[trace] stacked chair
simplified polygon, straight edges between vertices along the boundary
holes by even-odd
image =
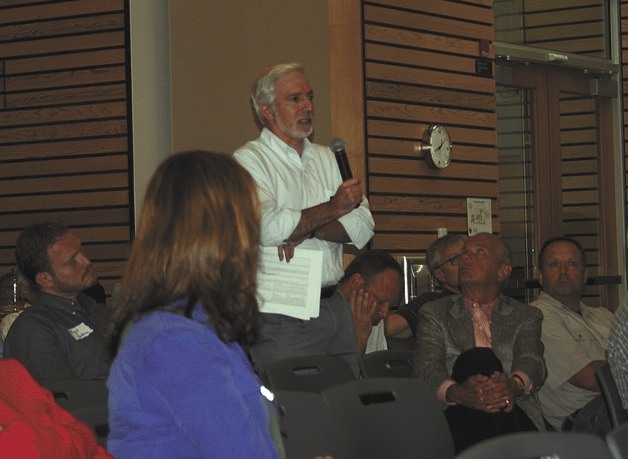
[[[628,459],[628,422],[624,422],[623,424],[614,428],[606,437],[606,441],[611,454],[614,459]]]
[[[335,427],[332,415],[320,393],[304,391],[276,390],[274,393],[276,398],[275,403],[279,412],[282,439],[287,459],[314,458],[318,456],[330,455],[335,459],[345,458],[345,447],[342,437]]]
[[[420,457],[446,459],[454,457],[454,445],[441,407],[427,384],[417,379],[397,375],[385,377],[375,376],[355,379],[347,363],[339,357],[320,356],[287,359],[268,366],[265,370],[264,376],[270,389],[274,392],[279,413],[284,445],[288,458],[310,458],[320,455],[332,455],[335,459],[354,458],[365,459],[391,457],[402,459]]]
[[[415,351],[404,349],[389,349],[366,354],[359,359],[360,374],[363,378],[378,377],[411,377],[413,373]]]
[[[454,457],[454,447],[448,425],[441,407],[432,391],[426,383],[416,378],[380,377],[372,377],[333,386],[321,393],[331,412],[339,433],[345,444],[345,455],[338,457],[355,458],[415,458],[420,457],[446,459]]]
[[[628,411],[623,407],[621,398],[608,362],[607,362],[597,368],[596,373],[597,379],[608,409],[613,427],[617,427],[627,422],[628,422]]]
[[[285,390],[319,392],[338,383],[354,380],[355,377],[348,363],[340,357],[321,355],[323,356],[301,356],[288,358],[272,363],[265,367],[263,377],[272,391]]]
[[[611,372],[610,364],[607,362],[597,368],[596,373],[597,379],[608,409],[613,429],[606,437],[606,441],[609,449],[614,459],[628,459],[628,411],[623,407],[621,398],[614,378]]]

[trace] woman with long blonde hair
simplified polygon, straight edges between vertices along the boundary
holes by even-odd
[[[247,172],[230,157],[210,152],[192,151],[172,155],[160,165],[150,181],[114,317],[117,353],[108,378],[110,415],[109,451],[117,457],[276,457],[282,446],[274,444],[271,432],[275,414],[263,397],[261,383],[253,371],[244,349],[255,340],[258,311],[255,274],[259,236],[259,219],[255,184]]]

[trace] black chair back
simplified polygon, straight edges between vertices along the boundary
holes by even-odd
[[[69,412],[80,421],[91,427],[100,445],[106,447],[107,437],[109,433],[108,414],[108,392],[105,379],[77,379],[75,380],[37,380],[39,384],[51,391],[57,404]]]
[[[322,392],[323,397],[328,405],[339,432],[346,444],[346,458],[367,459],[393,458],[398,459],[423,457],[445,459],[454,458],[454,445],[444,413],[433,392],[424,381],[413,378],[382,378],[375,377],[356,380],[334,386]]]
[[[312,458],[329,455],[335,458],[342,458],[346,456],[343,440],[336,428],[330,411],[321,395],[315,392],[301,391],[284,391],[280,390],[275,392],[275,401],[279,414],[282,440],[287,458]]]
[[[603,439],[599,436],[592,433],[574,432],[542,432],[521,432],[494,437],[475,444],[464,450],[455,459],[485,459],[489,458],[512,459],[529,459],[543,457],[548,457],[554,459],[613,459]]]
[[[628,411],[623,407],[621,398],[608,362],[607,361],[596,369],[596,374],[599,385],[607,406],[613,427],[616,427],[628,421]]]
[[[612,456],[616,459],[628,459],[628,422],[626,422],[611,431],[606,437],[606,441]]]
[[[395,350],[389,349],[366,354],[359,359],[359,364],[361,376],[365,378],[370,377],[411,377],[413,373],[415,352],[411,350],[397,349]]]
[[[279,390],[320,392],[327,388],[337,384],[356,379],[348,363],[340,357],[322,355],[324,356],[301,356],[284,359],[271,363],[264,368],[264,377],[270,389],[274,392]]]

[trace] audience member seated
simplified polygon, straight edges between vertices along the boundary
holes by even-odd
[[[44,458],[48,459],[83,458],[92,458],[96,459],[112,457],[100,446],[90,428],[75,418],[56,404],[51,393],[37,384],[19,361],[12,359],[0,360],[0,434],[0,458]]]
[[[426,251],[426,262],[429,273],[438,281],[440,292],[424,292],[417,297],[389,314],[385,321],[385,332],[387,338],[403,339],[412,338],[416,341],[416,331],[418,319],[418,310],[427,302],[450,295],[460,293],[458,283],[458,265],[460,252],[465,240],[465,236],[449,234],[435,240]]]
[[[578,241],[565,237],[556,237],[545,242],[539,254],[539,281],[543,289],[537,300],[531,303],[543,312],[542,340],[545,348],[544,354],[549,375],[538,393],[545,418],[557,430],[573,430],[605,433],[611,428],[610,418],[596,378],[596,368],[606,360],[606,346],[613,317],[610,311],[601,307],[589,307],[580,301],[587,280],[585,251]]]
[[[18,302],[17,307],[17,311],[5,315],[0,322],[0,341],[4,341],[12,324],[21,312],[27,307],[31,305],[35,298],[35,294],[30,287],[30,283],[19,270],[20,269],[14,268],[15,278],[15,286],[17,290],[17,298]]]
[[[323,299],[322,303],[327,302],[330,308],[350,308],[353,314],[358,346],[361,355],[376,351],[388,349],[384,328],[384,320],[388,314],[390,306],[399,303],[403,287],[403,272],[398,262],[387,252],[380,250],[369,250],[358,255],[348,266],[334,294],[328,299]]]
[[[114,311],[116,330],[114,341],[119,347],[108,378],[110,423],[108,449],[116,458],[161,457],[274,458],[280,455],[282,444],[278,432],[274,408],[264,397],[265,390],[254,372],[245,350],[256,339],[258,310],[256,295],[256,272],[259,229],[258,203],[254,180],[230,156],[197,151],[172,155],[160,165],[149,183],[119,300]]]
[[[506,433],[524,430],[544,429],[540,407],[533,394],[547,376],[540,339],[542,315],[540,311],[501,294],[505,283],[512,271],[510,248],[502,241],[489,233],[480,233],[467,238],[462,249],[459,264],[459,278],[462,295],[453,295],[425,304],[419,311],[415,373],[430,384],[442,404],[447,407],[445,413],[449,423],[457,452],[481,440]]]
[[[81,242],[64,224],[55,222],[34,223],[19,236],[16,245],[16,257],[19,271],[25,276],[36,295],[32,305],[21,313],[10,328],[4,344],[4,357],[19,359],[35,379],[69,379],[106,377],[109,368],[110,360],[108,331],[110,312],[105,306],[98,304],[90,297],[80,292],[90,287],[96,282],[96,274],[92,264],[81,248]]]
[[[628,410],[628,305],[624,305],[615,313],[610,334],[608,340],[607,351],[610,368],[621,398],[623,407]]]
[[[32,304],[35,298],[36,294],[31,288],[29,282],[19,270],[15,267],[16,285],[18,293],[18,298],[17,311],[5,315],[0,322],[0,341],[4,341],[12,324],[19,315],[24,309]],[[91,297],[98,303],[104,305],[106,301],[106,294],[104,289],[98,280],[95,284],[82,292]]]

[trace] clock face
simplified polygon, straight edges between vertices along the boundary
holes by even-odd
[[[428,150],[429,159],[435,167],[441,169],[447,167],[450,161],[452,144],[450,135],[446,128],[441,125],[435,125],[431,127],[429,137],[430,141],[429,152]]]

